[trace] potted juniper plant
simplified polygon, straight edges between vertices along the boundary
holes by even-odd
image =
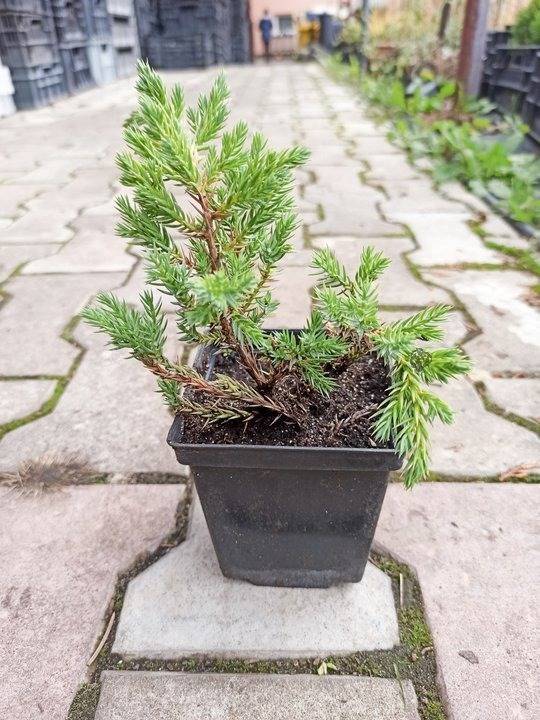
[[[177,86],[168,93],[161,79],[146,64],[140,64],[138,82],[139,106],[124,125],[128,151],[118,156],[122,183],[133,190],[133,199],[120,197],[118,234],[140,247],[146,263],[148,284],[170,296],[176,308],[176,325],[182,341],[200,346],[193,367],[167,358],[164,349],[168,324],[160,302],[149,289],[141,295],[142,310],[134,308],[110,294],[99,294],[96,305],[82,312],[87,322],[108,334],[113,348],[126,349],[155,375],[162,397],[176,415],[168,439],[180,462],[190,466],[221,569],[226,576],[266,585],[317,587],[361,580],[391,470],[402,468],[405,485],[410,488],[428,472],[429,426],[436,419],[451,423],[452,410],[428,388],[467,371],[469,363],[458,348],[433,347],[442,337],[441,325],[452,308],[440,305],[425,308],[408,318],[384,324],[379,318],[376,283],[389,261],[369,246],[363,249],[358,270],[350,277],[328,248],[313,253],[313,309],[304,329],[272,329],[271,315],[277,308],[271,285],[297,226],[293,197],[293,171],[309,157],[305,148],[273,150],[241,121],[226,131],[228,91],[222,76],[193,108],[186,108],[182,89]]]

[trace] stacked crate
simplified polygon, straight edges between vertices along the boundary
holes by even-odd
[[[98,85],[104,85],[116,79],[115,52],[112,40],[112,32],[111,23],[105,0],[85,0],[86,20],[88,35],[87,51],[91,72],[94,82]]]
[[[127,77],[135,72],[137,60],[139,56],[139,43],[135,11],[134,0],[107,0],[107,8],[110,18],[112,33],[112,40],[115,56],[116,73],[118,77]]]
[[[88,55],[89,31],[87,20],[87,13],[84,0],[52,0],[53,13],[59,49],[63,67],[68,92],[73,93],[93,84],[93,80]]]
[[[232,61],[236,63],[245,63],[250,61],[251,57],[251,46],[250,42],[251,34],[251,24],[250,20],[248,0],[231,0],[231,41]]]
[[[138,12],[142,52],[155,67],[170,69],[190,67],[203,67],[235,61],[245,61],[249,55],[249,49],[247,0],[163,0],[159,2],[148,0],[138,0]],[[233,36],[239,36],[239,40],[233,51]]]
[[[65,94],[66,90],[62,65],[57,44],[52,8],[50,0],[0,0],[0,56],[3,63],[9,68],[14,88],[14,98],[17,108],[22,109],[44,105]]]

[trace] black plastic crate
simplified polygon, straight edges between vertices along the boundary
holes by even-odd
[[[93,84],[93,79],[90,67],[86,43],[82,45],[66,47],[61,49],[61,58],[64,71],[66,87],[69,93],[74,93]]]
[[[0,56],[9,69],[31,67],[38,65],[49,65],[59,60],[56,43],[56,35],[49,3],[41,0],[40,2],[26,5],[26,7],[40,10],[40,12],[13,12],[0,8]]]
[[[58,41],[62,47],[62,45],[74,44],[83,42],[88,38],[87,15],[85,4],[85,0],[52,0],[52,5],[54,20]]]
[[[60,63],[35,68],[18,68],[12,71],[12,80],[15,92],[14,100],[18,109],[29,109],[47,105],[59,98],[66,95],[67,91],[63,69]]]

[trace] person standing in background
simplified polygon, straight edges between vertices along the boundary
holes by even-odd
[[[268,10],[265,10],[262,18],[259,23],[259,28],[264,46],[265,52],[265,59],[268,61],[270,58],[270,43],[272,35],[272,28],[273,30],[272,22],[270,18]]]

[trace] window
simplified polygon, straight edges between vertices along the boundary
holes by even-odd
[[[290,36],[294,35],[294,30],[293,15],[277,15],[277,34],[280,36]]]

